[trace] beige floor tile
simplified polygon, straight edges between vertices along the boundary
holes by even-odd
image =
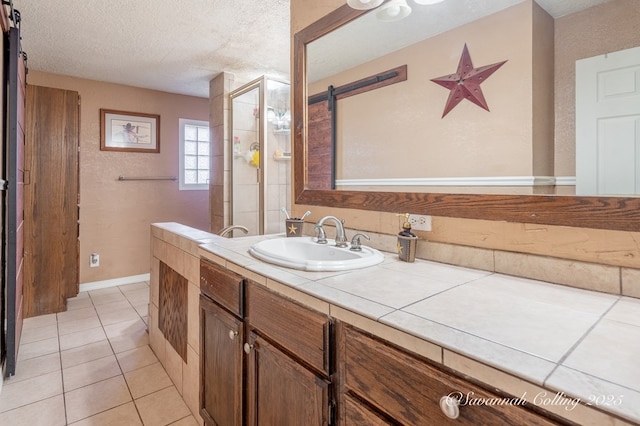
[[[123,300],[104,304],[95,306],[96,311],[99,315],[123,309],[130,308],[131,304],[126,300]]]
[[[199,424],[197,420],[191,415],[189,416],[184,418],[177,421],[173,423],[171,423],[171,426],[198,426]]]
[[[20,362],[24,360],[42,356],[45,355],[55,353],[59,351],[59,346],[58,337],[54,337],[56,338],[52,338],[31,343],[21,344],[18,355],[18,361]]]
[[[101,327],[101,323],[97,316],[93,316],[85,318],[79,319],[72,321],[68,321],[58,324],[58,331],[61,336],[77,332],[94,328]]]
[[[65,393],[66,410],[68,423],[72,423],[113,408],[131,401],[131,396],[129,392],[123,376],[117,376],[106,380]]]
[[[138,312],[138,314],[142,317],[148,316],[149,306],[149,304],[147,303],[142,303],[144,304],[140,304],[134,305],[134,309]]]
[[[16,368],[16,374],[9,379],[5,381],[5,384],[13,383],[45,374],[61,370],[60,353],[57,352],[39,357],[23,360],[17,363]]]
[[[103,313],[99,313],[99,317],[101,322],[103,326],[107,326],[113,324],[125,321],[131,321],[135,320],[140,319],[140,316],[136,310],[130,305],[123,309]]]
[[[115,287],[107,287],[99,289],[89,291],[88,293],[90,297],[95,297],[107,294],[114,294],[121,293],[118,287],[117,286]]]
[[[114,355],[105,357],[63,369],[63,383],[65,392],[66,392],[122,374],[122,372]]]
[[[53,325],[55,325],[57,320],[56,318],[56,314],[48,314],[46,315],[42,315],[34,317],[25,318],[23,321],[23,332],[29,329],[34,328],[38,328]]]
[[[167,425],[190,415],[189,410],[180,397],[176,389],[172,386],[144,397],[136,400],[135,402],[144,424],[147,425]]]
[[[94,328],[80,331],[61,336],[60,337],[60,349],[65,350],[97,342],[106,339],[105,333],[102,327]]]
[[[123,285],[118,287],[120,291],[124,294],[138,290],[143,288],[148,290],[149,289],[149,285],[147,281],[141,281],[141,282]]]
[[[126,299],[133,305],[145,303],[149,303],[149,288],[144,288],[146,289],[141,289],[125,293]]]
[[[92,299],[88,297],[85,297],[81,298],[67,299],[67,311],[69,311],[73,310],[93,307]]]
[[[116,354],[132,349],[144,346],[149,344],[149,335],[145,329],[136,330],[134,333],[116,336],[108,339],[113,349]],[[140,320],[143,324],[142,320]]]
[[[141,347],[122,352],[117,354],[117,358],[121,368],[124,373],[159,362],[157,358],[149,346],[146,345]]]
[[[18,408],[0,414],[0,425],[15,426],[65,426],[66,424],[64,404],[64,400],[62,394],[43,400]]]
[[[66,350],[61,352],[61,358],[62,368],[66,368],[108,356],[114,353],[108,340],[103,340],[101,341]]]
[[[23,329],[20,342],[23,344],[30,343],[52,338],[57,338],[58,335],[57,324],[47,325],[48,326],[34,328],[34,327]]]
[[[72,310],[68,310],[57,314],[58,324],[70,321],[73,321],[87,318],[96,317],[97,319],[97,314],[95,309],[92,304],[91,306],[84,308],[80,308]]]
[[[125,373],[125,377],[131,393],[134,399],[136,399],[168,387],[172,385],[172,382],[160,363],[159,362]]]
[[[129,402],[85,419],[71,424],[74,426],[128,426],[143,425],[137,411],[133,402]]]
[[[113,324],[106,326],[104,326],[104,330],[108,338],[110,338],[123,335],[134,334],[138,333],[141,330],[146,330],[146,326],[142,320],[138,316],[138,318]]]
[[[0,412],[4,412],[13,409],[62,394],[62,379],[60,371],[56,371],[14,383],[4,383],[0,398]]]
[[[122,301],[126,301],[125,296],[119,291],[116,292],[108,293],[93,295],[91,295],[91,299],[95,306],[116,302]]]

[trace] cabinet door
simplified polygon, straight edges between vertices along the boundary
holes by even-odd
[[[306,426],[321,425],[329,425],[330,419],[329,382],[323,379],[307,369],[254,333],[250,333],[250,342],[245,346],[248,352],[247,389],[247,425]]]
[[[200,351],[200,412],[207,425],[231,426],[242,425],[242,415],[243,411],[242,396],[243,351],[242,346],[244,340],[243,325],[241,321],[202,295],[200,301],[201,346]]]

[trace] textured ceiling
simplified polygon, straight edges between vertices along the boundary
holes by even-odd
[[[235,74],[238,79],[247,81],[265,75],[288,80],[290,51],[289,0],[17,0],[13,0],[14,8],[21,12],[22,21],[21,28],[23,49],[27,52],[29,69],[172,92],[207,97],[211,78],[223,71]]]
[[[289,0],[36,0],[13,0],[14,8],[21,12],[22,20],[21,28],[23,49],[27,52],[29,69],[196,96],[208,97],[209,80],[222,71],[233,73],[238,81],[248,81],[263,75],[288,80],[290,68]],[[608,0],[537,0],[555,18]],[[498,0],[448,0],[449,2],[464,3],[473,9],[481,9]],[[444,24],[455,21],[443,15],[439,17]],[[499,0],[502,3],[518,3],[524,0]],[[409,0],[415,10],[426,7],[416,6]]]

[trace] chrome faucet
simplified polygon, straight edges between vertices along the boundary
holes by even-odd
[[[347,247],[348,245],[343,223],[341,220],[334,216],[325,216],[317,222],[315,226],[318,231],[317,243],[322,244],[326,244],[327,242],[326,235],[323,226],[326,220],[332,220],[336,225],[336,234],[335,241],[337,247]]]
[[[217,234],[220,236],[224,236],[229,233],[236,229],[242,230],[246,235],[250,231],[245,226],[239,225],[229,225],[220,230]]]

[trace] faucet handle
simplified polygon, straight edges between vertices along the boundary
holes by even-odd
[[[362,251],[360,237],[365,237],[368,241],[371,238],[367,235],[362,233],[358,233],[353,236],[351,243],[351,246],[350,250],[357,251]]]
[[[318,232],[317,241],[315,241],[319,244],[327,244],[327,240],[326,235],[324,229],[322,225],[317,225],[317,223],[315,227]]]

